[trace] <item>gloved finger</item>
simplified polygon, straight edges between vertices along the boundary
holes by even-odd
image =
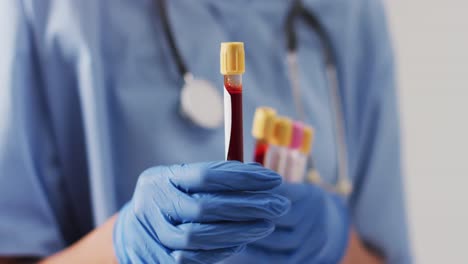
[[[318,225],[322,226],[322,228],[313,231],[310,236],[307,237],[303,244],[307,246],[308,250],[302,250],[295,253],[294,257],[295,263],[303,263],[307,262],[322,263],[338,263],[345,253],[349,240],[349,218],[345,204],[341,197],[336,195],[332,196],[328,196],[327,202],[335,204],[330,206],[326,206],[326,210],[323,212],[324,216],[320,218]],[[320,236],[323,237],[322,243],[317,243]]]
[[[266,192],[210,193],[198,193],[189,195],[181,191],[171,184],[163,187],[160,183],[156,187],[149,185],[142,187],[143,193],[151,193],[151,199],[146,195],[134,195],[134,204],[139,208],[159,208],[167,217],[172,223],[199,222],[228,221],[245,221],[261,219],[275,219],[286,213],[290,204],[289,200],[279,195]],[[150,214],[155,210],[150,210]]]
[[[323,207],[325,196],[324,197],[313,199],[306,199],[297,201],[292,204],[287,214],[275,220],[274,221],[277,227],[293,229],[296,229],[300,222],[302,222],[306,220],[310,223],[314,223],[320,216],[323,212]]]
[[[135,217],[131,203],[127,203],[120,212],[114,226],[113,239],[114,251],[120,263],[166,263],[170,264],[175,262],[170,254],[172,252],[160,244],[158,240],[155,237],[154,233],[148,232],[148,230],[145,226],[140,224],[139,220]]]
[[[265,250],[258,248],[251,244],[249,244],[244,251],[236,255],[235,255],[223,262],[225,264],[236,264],[240,263],[245,264],[274,264],[295,263],[300,263],[298,262],[292,262],[288,253],[273,251]],[[304,263],[310,263],[308,262],[301,262]]]
[[[253,245],[258,248],[265,250],[267,250],[288,253],[291,253],[295,251],[300,247],[305,246],[305,241],[310,237],[314,235],[314,232],[321,232],[320,228],[317,228],[318,224],[318,220],[316,219],[311,220],[304,218],[293,228],[285,228],[276,226],[275,231],[267,237],[254,242]],[[316,239],[320,239],[324,236],[316,236]],[[311,221],[315,221],[317,223],[311,223]],[[323,241],[317,241],[317,243],[321,243]]]
[[[210,250],[224,248],[233,247],[249,243],[262,238],[272,233],[274,229],[274,224],[269,221],[254,221],[250,222],[223,222],[206,224],[202,223],[188,223],[170,227],[170,226],[158,231],[158,236],[161,242],[167,247],[172,249],[187,250]]]
[[[326,236],[322,234],[316,234],[319,232],[325,232],[322,230],[314,230],[316,231],[305,238],[302,243],[299,247],[306,247],[301,249],[296,247],[296,250],[290,253],[290,258],[291,262],[296,263],[339,263],[339,259],[331,260],[326,260],[322,259],[324,254],[321,254],[325,247],[326,243]],[[331,255],[336,255],[340,253],[338,253]],[[318,260],[320,257],[320,261]]]
[[[162,263],[175,264],[174,258],[168,253],[166,249],[161,249],[163,248],[151,245],[139,246],[139,247],[143,248],[147,247],[145,251],[137,250],[127,250],[127,254],[124,259],[127,260],[123,263]],[[123,260],[120,257],[119,260]]]
[[[311,219],[315,219],[320,213],[320,209],[324,203],[324,200],[328,195],[325,190],[321,189],[320,187],[309,184],[296,184],[284,183],[279,187],[274,189],[273,192],[291,199],[291,207],[287,214],[275,221],[275,225],[283,227],[290,227],[294,228],[301,219],[306,216]]]
[[[205,192],[245,191],[260,191],[269,190],[281,184],[281,177],[276,172],[254,164],[246,164],[235,161],[223,161],[221,162],[216,162],[178,165],[172,166],[168,168],[171,172],[170,180],[178,188],[188,193]]]
[[[245,249],[245,244],[240,246],[232,247],[228,248],[211,250],[193,250],[195,251],[187,250],[177,250],[172,252],[171,254],[174,259],[176,263],[191,264],[199,264],[212,263],[216,263],[242,251]]]
[[[194,221],[201,213],[201,208],[199,203],[189,195],[181,191],[173,185],[167,177],[160,177],[158,184],[153,184],[154,179],[145,175],[144,177],[140,177],[137,184],[137,190],[134,195],[133,200],[135,214],[141,219],[153,219],[148,222],[154,222],[155,219],[159,219],[162,221],[169,221],[175,223],[179,223],[189,221]],[[159,217],[154,214],[162,214],[166,217]]]
[[[277,227],[274,233],[273,233],[266,238],[269,240],[263,239],[255,242],[251,245],[268,252],[286,252],[290,257],[290,262],[295,263],[338,263],[345,250],[348,239],[349,227],[348,218],[344,209],[344,204],[340,197],[334,196],[327,196],[326,203],[337,203],[338,206],[334,205],[330,206],[324,205],[320,213],[313,224],[302,220],[294,230],[290,230]],[[281,242],[285,240],[289,242],[285,244]],[[275,244],[271,241],[279,241]]]
[[[244,164],[255,166],[264,167],[261,163],[255,162],[247,162]]]
[[[289,208],[290,204],[289,200],[279,195],[270,193],[260,192],[255,193],[251,192],[245,192],[241,193],[218,193],[214,194],[202,193],[198,193],[191,196],[197,200],[197,204],[201,206],[200,214],[195,221],[200,222],[227,221],[249,221],[261,219],[276,219],[286,213]]]
[[[326,260],[320,259],[320,251],[316,249],[309,248],[295,251],[291,252],[283,252],[268,250],[261,248],[259,248],[253,245],[249,245],[244,252],[240,254],[242,256],[235,256],[229,259],[225,264],[237,263],[250,264],[272,264],[295,263],[339,263],[339,259],[330,260]],[[237,260],[241,260],[244,255],[249,261],[254,255],[254,259],[259,261],[242,262]],[[232,258],[233,262],[229,262]]]
[[[281,195],[288,198],[292,203],[303,200],[308,199],[315,197],[320,194],[321,195],[323,191],[320,187],[307,183],[292,183],[284,182],[272,191],[275,193]]]

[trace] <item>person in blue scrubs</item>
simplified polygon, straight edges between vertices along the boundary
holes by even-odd
[[[135,223],[134,213],[147,205],[137,199],[159,197],[159,209],[172,202],[164,199],[173,195],[162,182],[179,182],[177,187],[188,186],[191,197],[226,191],[207,187],[205,175],[222,168],[222,174],[236,171],[262,181],[238,185],[236,175],[230,176],[243,202],[250,206],[253,202],[243,198],[246,190],[260,193],[277,210],[257,212],[259,221],[278,224],[274,219],[297,207],[293,198],[275,189],[278,184],[277,176],[252,164],[237,164],[228,162],[192,164],[223,159],[224,129],[207,130],[197,127],[179,114],[179,96],[183,82],[168,45],[154,0],[17,0],[0,2],[0,263],[20,263],[42,259],[43,263],[101,263],[111,260],[126,263],[171,263],[163,258],[191,243],[207,250],[220,241],[191,241],[179,246],[176,235],[167,244],[161,236],[166,230],[163,226],[147,239],[142,235],[151,233],[143,223]],[[342,92],[350,177],[354,186],[353,194],[345,201],[351,231],[342,263],[412,263],[408,239],[400,163],[399,125],[394,77],[393,54],[381,0],[304,0],[304,5],[318,15],[334,43]],[[255,107],[266,105],[274,107],[282,114],[294,116],[294,103],[287,74],[284,22],[292,1],[278,0],[198,0],[169,0],[168,13],[177,46],[193,75],[223,85],[219,70],[219,44],[223,41],[244,41],[246,48],[247,71],[244,76],[244,134],[248,136]],[[320,39],[303,22],[298,21],[296,26],[299,39],[299,65],[306,119],[316,130],[314,153],[317,168],[325,181],[333,183],[336,177],[337,163],[333,121]],[[207,252],[193,250],[186,263],[219,262],[231,255],[256,262],[275,263],[275,254],[262,254],[253,250],[262,238],[245,224],[230,235],[241,242],[228,253],[214,250],[197,259]],[[310,249],[301,243],[289,251],[312,252],[314,245],[331,241],[345,233],[327,221],[341,217],[323,217],[320,228],[311,220],[311,229],[318,232],[303,233],[313,239]],[[312,219],[316,207],[325,215],[332,209],[338,212],[329,195],[311,187],[303,187],[319,197],[314,210],[301,210],[300,219]],[[292,239],[270,239],[271,247],[279,250]],[[318,253],[309,258],[290,263],[331,263],[320,259]],[[246,160],[253,151],[254,140],[245,136]],[[143,248],[153,243],[161,248],[145,255]],[[190,164],[182,169],[170,169],[169,164]],[[245,235],[259,241],[244,241]],[[211,233],[201,230],[200,237]],[[194,182],[183,182],[193,176]],[[203,190],[194,196],[192,190]],[[328,224],[333,231],[322,228]],[[219,210],[227,203],[221,201]],[[293,231],[300,225],[291,225]]]

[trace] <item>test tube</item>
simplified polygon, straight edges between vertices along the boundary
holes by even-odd
[[[300,183],[304,181],[307,164],[307,158],[310,154],[312,147],[313,143],[314,131],[312,127],[308,126],[304,126],[303,131],[302,144],[298,150],[298,154],[294,162],[295,163],[294,170],[290,176],[288,181],[295,183]]]
[[[274,120],[276,116],[276,112],[273,108],[267,107],[258,107],[255,112],[254,117],[252,129],[252,136],[256,139],[256,143],[254,153],[254,161],[264,165],[265,157],[269,145],[268,140],[271,136],[273,129]]]
[[[237,160],[243,162],[243,136],[242,89],[242,75],[245,71],[245,65],[244,44],[241,42],[226,42],[221,43],[220,60],[220,71],[224,76],[224,101],[225,139],[225,156],[226,160]]]
[[[286,161],[286,167],[284,175],[286,181],[293,182],[294,178],[298,172],[300,164],[299,164],[301,157],[299,150],[301,148],[303,139],[304,131],[304,126],[301,122],[295,121],[292,127],[292,135],[291,140],[287,154]]]
[[[265,167],[274,170],[278,173],[283,176],[285,172],[286,166],[286,162],[288,147],[290,145],[292,133],[292,121],[285,117],[279,117],[274,120],[273,128],[273,132],[269,141],[270,145],[267,151],[265,159]]]

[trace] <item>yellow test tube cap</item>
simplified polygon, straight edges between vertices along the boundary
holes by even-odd
[[[268,140],[271,144],[283,147],[285,147],[289,146],[291,141],[293,129],[292,121],[288,118],[284,117],[277,117],[274,121],[273,128],[273,132],[269,140]]]
[[[245,61],[244,42],[221,42],[220,57],[220,70],[221,74],[226,75],[243,74],[245,71]]]
[[[313,128],[309,126],[305,126],[304,129],[303,133],[303,137],[301,146],[299,150],[302,154],[307,155],[309,154],[312,148],[313,140],[314,136],[314,132]]]
[[[271,137],[272,129],[273,131],[274,120],[276,116],[276,112],[275,109],[268,107],[258,107],[255,112],[254,117],[252,130],[252,134],[254,138],[261,140],[266,140]]]

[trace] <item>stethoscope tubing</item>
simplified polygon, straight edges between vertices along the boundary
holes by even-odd
[[[324,186],[328,189],[332,190],[346,197],[349,196],[352,190],[352,184],[349,176],[347,144],[345,126],[345,120],[342,107],[343,103],[340,91],[340,82],[338,74],[337,59],[331,39],[318,18],[304,7],[301,0],[295,0],[286,20],[285,27],[285,33],[287,38],[288,58],[288,66],[290,70],[291,84],[296,110],[300,118],[303,119],[305,114],[301,99],[297,56],[298,44],[296,31],[294,26],[296,18],[301,17],[306,24],[315,31],[321,41],[325,56],[326,72],[329,89],[329,96],[334,118],[335,130],[335,139],[337,147],[337,155],[338,165],[337,170],[338,178],[335,186]],[[309,154],[309,161],[314,167],[314,161]]]
[[[174,34],[171,27],[168,15],[167,4],[166,0],[157,0],[158,8],[161,19],[163,30],[166,36],[170,50],[174,59],[179,72],[185,79],[189,76],[193,77],[184,61],[179,49],[178,50],[177,44],[175,40]]]

